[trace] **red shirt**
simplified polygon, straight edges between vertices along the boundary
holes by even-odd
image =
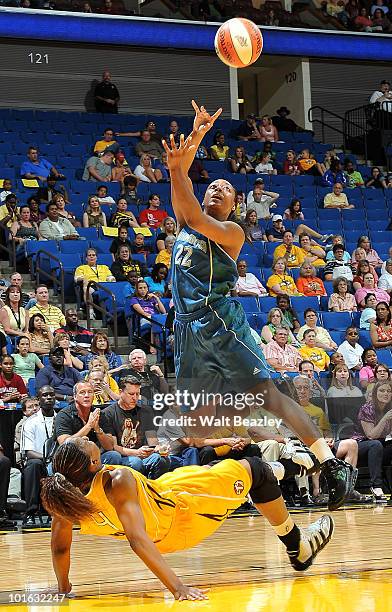
[[[4,378],[2,374],[0,374],[0,399],[2,399],[5,394],[10,393],[18,392],[22,395],[27,395],[27,391],[26,386],[21,376],[17,374],[13,374],[12,378],[9,380]]]
[[[168,215],[166,211],[158,209],[149,209],[149,208],[142,211],[139,216],[139,221],[142,225],[142,223],[147,223],[148,227],[156,229],[161,226],[163,221]]]

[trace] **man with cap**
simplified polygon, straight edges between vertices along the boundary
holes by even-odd
[[[48,385],[54,388],[56,399],[58,402],[58,407],[62,408],[68,405],[68,401],[71,401],[73,397],[73,389],[75,384],[81,380],[81,374],[73,367],[64,366],[64,349],[59,346],[50,350],[49,357],[49,365],[40,370],[36,377],[36,390],[38,391],[44,386]]]
[[[283,217],[279,214],[275,214],[272,218],[272,227],[266,230],[266,235],[269,242],[282,242],[284,234],[286,230],[285,226],[283,224]],[[313,238],[316,238],[322,242],[327,242],[332,236],[331,234],[327,234],[323,235],[304,224],[299,224],[295,231],[294,238],[294,242],[298,242],[299,238],[298,238],[302,233],[306,233]]]
[[[246,119],[239,127],[237,131],[237,138],[244,141],[255,140],[261,140],[262,138],[257,126],[256,117],[254,114],[248,114]]]
[[[272,121],[273,125],[277,128],[278,132],[282,131],[289,132],[301,132],[306,131],[297,125],[293,120],[288,118],[290,111],[285,105],[276,110],[277,115],[272,117]]]
[[[254,182],[253,190],[248,193],[247,198],[247,209],[253,209],[256,211],[258,220],[263,219],[271,219],[270,208],[276,208],[277,204],[276,203],[279,198],[279,193],[266,191],[264,189],[264,179],[259,178]]]

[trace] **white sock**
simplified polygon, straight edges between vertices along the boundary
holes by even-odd
[[[309,447],[310,451],[316,456],[320,463],[322,463],[330,459],[334,459],[335,458],[332,452],[324,438],[319,438]]]

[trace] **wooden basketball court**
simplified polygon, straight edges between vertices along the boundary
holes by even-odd
[[[284,549],[262,517],[231,518],[210,538],[193,550],[166,556],[171,566],[187,584],[209,587],[209,601],[199,602],[176,602],[136,557],[126,542],[105,538],[82,536],[75,529],[72,549],[71,580],[76,598],[66,602],[65,607],[71,612],[91,612],[105,609],[115,612],[154,612],[158,610],[206,610],[230,612],[255,612],[269,610],[292,612],[340,612],[343,608],[351,611],[372,612],[391,609],[392,593],[392,506],[370,506],[358,509],[344,509],[334,513],[336,528],[334,538],[309,571],[303,574],[294,573],[288,562]],[[37,592],[55,586],[55,579],[51,564],[49,532],[33,533],[9,533],[0,536],[0,602],[3,610],[60,611],[61,607],[56,605],[7,604],[9,591],[22,597],[26,591]],[[298,525],[305,525],[317,518],[316,512],[294,514]]]

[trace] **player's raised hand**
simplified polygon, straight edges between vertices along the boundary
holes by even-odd
[[[192,99],[192,105],[195,111],[195,115],[192,135],[193,137],[197,134],[203,135],[211,129],[215,122],[222,112],[222,108],[220,108],[212,115],[210,115],[203,105],[199,108],[196,102]]]
[[[170,136],[170,148],[166,141],[162,140],[163,146],[167,154],[167,161],[169,169],[173,170],[184,166],[184,162],[188,165],[187,163],[189,159],[193,160],[197,148],[190,137],[185,141],[183,133],[182,135],[181,133],[179,146],[176,145],[173,133]],[[190,164],[186,171],[187,172],[190,166]]]

